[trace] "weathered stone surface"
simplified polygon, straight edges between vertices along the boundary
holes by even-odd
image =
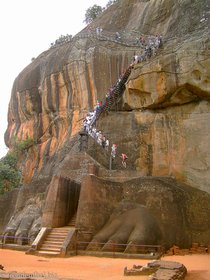
[[[126,171],[108,173],[105,169],[108,165],[109,156],[97,145],[90,140],[87,154],[79,154],[78,134],[87,111],[92,110],[97,100],[103,100],[107,91],[116,81],[123,70],[128,67],[134,54],[143,51],[137,46],[131,47],[108,40],[101,40],[90,37],[78,38],[59,47],[50,49],[40,55],[18,75],[13,86],[8,115],[8,126],[5,136],[6,145],[12,149],[14,137],[20,140],[30,138],[34,139],[34,144],[20,157],[19,164],[23,172],[23,183],[31,186],[18,191],[18,197],[15,198],[16,190],[7,197],[2,198],[0,224],[4,228],[13,212],[15,221],[6,228],[6,234],[10,230],[19,237],[35,233],[42,223],[40,219],[48,226],[63,226],[73,212],[68,209],[69,182],[73,182],[79,185],[87,174],[94,172],[98,174],[98,179],[87,178],[86,189],[82,188],[78,213],[77,226],[96,235],[108,221],[110,216],[125,197],[133,204],[144,205],[158,223],[162,233],[163,243],[170,247],[176,241],[179,246],[188,245],[192,240],[209,243],[209,231],[210,155],[209,151],[210,135],[209,121],[210,77],[210,54],[208,1],[192,1],[188,0],[174,1],[155,1],[122,0],[108,9],[92,24],[83,30],[87,35],[87,29],[100,26],[107,32],[121,31],[124,36],[132,31],[139,36],[140,32],[146,34],[162,34],[164,39],[163,48],[159,49],[156,56],[142,64],[135,65],[128,82],[123,100],[116,106],[117,112],[112,111],[97,122],[97,127],[102,130],[112,143],[118,143],[118,153],[126,152],[128,156],[128,166]],[[140,176],[169,176],[175,178],[174,182],[141,180],[126,182],[128,178]],[[43,176],[48,178],[49,190],[44,183],[42,191],[38,193],[36,181],[41,188]],[[112,169],[122,170],[121,161],[117,156]],[[183,190],[178,181],[194,187],[193,189],[187,187]],[[3,207],[10,201],[14,202],[6,211]],[[24,217],[33,212],[26,220]],[[52,197],[55,189],[56,196]],[[129,234],[125,237],[129,240]]]
[[[132,201],[123,201],[117,205],[107,222],[99,232],[95,235],[93,239],[88,246],[86,250],[95,250],[95,244],[101,244],[100,251],[113,251],[113,245],[116,252],[119,250],[124,251],[129,243],[137,244],[135,253],[141,252],[141,247],[137,248],[139,244],[148,244],[153,245],[160,244],[161,240],[161,232],[158,223],[145,206],[136,203]],[[120,246],[114,244],[121,244]]]
[[[18,139],[33,138],[37,144],[30,149],[25,159],[23,170],[28,170],[24,174],[24,181],[29,182],[34,175],[35,170],[40,172],[47,160],[60,150],[64,143],[81,128],[82,121],[88,110],[96,104],[97,98],[101,98],[105,97],[105,92],[116,79],[119,74],[116,72],[115,63],[122,51],[110,53],[109,48],[106,54],[101,42],[94,42],[95,47],[89,46],[90,42],[86,39],[63,47],[59,50],[50,50],[38,57],[36,61],[27,67],[19,76],[14,83],[12,97],[9,107],[9,122],[8,129],[5,135],[5,139],[8,146],[12,147],[12,138],[17,135]],[[121,66],[121,70],[128,65],[128,55],[126,51],[124,55],[124,62]],[[74,48],[77,43],[81,43],[82,52],[76,52]],[[105,69],[100,69],[101,65],[106,65]],[[106,80],[105,76],[109,75],[111,79]],[[64,48],[67,55],[63,57],[64,52]],[[133,51],[128,50],[131,56]],[[57,51],[60,53],[56,56]],[[111,73],[108,72],[110,67]],[[90,51],[90,55],[86,55]],[[103,77],[103,82],[100,81]]]
[[[102,243],[107,244],[111,243],[126,244],[132,242],[139,244],[161,245],[168,249],[174,243],[184,248],[189,247],[194,240],[203,240],[207,245],[210,241],[209,237],[210,223],[209,217],[210,211],[209,204],[210,196],[204,192],[198,190],[185,185],[181,185],[173,179],[161,177],[140,177],[135,179],[129,180],[124,179],[124,182],[116,181],[104,180],[94,176],[88,176],[82,183],[77,215],[77,220],[76,227],[82,230],[92,232],[92,242],[87,248],[91,250],[102,250]],[[203,201],[205,205],[205,211],[201,204],[196,201]],[[199,233],[202,227],[202,233],[199,238]],[[146,222],[142,217],[147,217]]]
[[[49,190],[47,195],[46,200],[45,206],[43,210],[42,222],[42,226],[47,227],[60,227],[65,226],[69,222],[71,217],[75,214],[77,210],[79,197],[80,193],[80,185],[74,182],[64,178],[55,176],[52,180],[49,186]]]
[[[9,193],[5,193],[4,195],[0,196],[0,214],[1,212],[0,219],[0,233],[4,233],[3,232],[7,224],[14,212],[16,200],[18,192],[18,189],[15,189]]]
[[[171,1],[137,1],[123,0],[117,5],[112,6],[95,22],[88,27],[94,30],[96,26],[101,26],[106,31],[119,31],[130,32],[134,30],[147,34],[163,34],[164,40],[164,47],[155,58],[148,62],[136,66],[127,85],[126,93],[123,105],[124,110],[137,110],[143,108],[147,108],[138,119],[138,126],[148,126],[148,131],[144,133],[143,141],[150,142],[147,147],[143,148],[133,168],[144,170],[151,175],[166,175],[173,176],[205,191],[209,191],[209,153],[207,153],[209,140],[209,98],[210,94],[209,81],[209,30],[208,1],[199,2],[181,1],[175,3]],[[11,149],[13,136],[23,139],[30,137],[34,139],[37,144],[30,148],[22,163],[23,167],[24,182],[28,182],[41,171],[48,164],[53,168],[49,161],[52,157],[56,157],[64,145],[80,128],[82,119],[88,110],[96,104],[96,100],[104,98],[107,90],[116,80],[123,69],[128,66],[134,53],[140,52],[139,48],[128,47],[104,40],[100,41],[93,38],[84,38],[75,40],[58,48],[51,49],[43,53],[32,63],[23,70],[14,82],[8,116],[8,127],[5,138],[7,144]],[[153,160],[152,167],[148,167],[145,161],[146,154]],[[116,113],[115,122],[120,127],[119,119]],[[185,10],[189,13],[190,17],[182,16]],[[134,144],[141,147],[141,138]],[[115,132],[115,124],[112,128],[111,134]],[[199,118],[199,125],[194,124]],[[116,139],[119,143],[119,134]],[[204,17],[205,21],[199,22]]]
[[[182,264],[177,262],[169,261],[163,261],[159,260],[161,261],[155,261],[151,263],[148,263],[148,266],[151,267],[158,267],[157,271],[148,278],[151,280],[172,280],[174,279],[181,280],[185,279],[186,274],[187,276],[187,271],[186,267]]]
[[[5,200],[3,196],[1,206],[4,206],[4,211],[0,208],[1,217],[5,219],[0,223],[1,227],[0,229],[4,236],[4,242],[7,243],[30,244],[34,240],[40,229],[42,225],[41,219],[42,215],[43,207],[45,199],[45,194],[46,188],[49,183],[49,180],[45,178],[46,179],[39,180],[39,182],[33,182],[33,185],[29,185],[26,187],[14,190],[6,195],[8,200]]]
[[[95,161],[85,154],[70,154],[68,160],[66,159],[63,164],[63,169],[59,176],[54,176],[47,189],[42,181],[42,188],[28,188],[20,190],[18,196],[15,206],[14,214],[5,231],[5,235],[17,236],[17,241],[24,237],[34,238],[40,226],[55,227],[67,225],[73,215],[77,210],[76,226],[79,230],[78,240],[89,242],[93,237],[93,242],[99,242],[107,243],[104,250],[110,249],[109,243],[114,241],[118,243],[130,244],[130,242],[137,245],[141,243],[162,245],[166,248],[170,248],[174,244],[184,247],[190,247],[192,242],[202,242],[209,245],[210,219],[210,208],[208,207],[210,200],[209,194],[179,183],[172,179],[161,177],[157,178],[153,177],[138,177],[140,174],[131,170],[121,171],[107,171],[103,168],[97,167],[100,178],[93,175],[87,177],[89,167],[95,165]],[[141,217],[152,217],[145,222]],[[130,227],[136,228],[131,235]],[[149,234],[144,234],[148,228]],[[84,237],[87,231],[89,236]],[[131,180],[132,176],[137,178]],[[198,203],[200,200],[204,204]],[[81,192],[80,185],[82,181]],[[141,242],[138,240],[141,236]]]
[[[187,275],[187,271],[186,267],[182,264],[177,262],[170,261],[166,261],[158,260],[159,261],[155,261],[148,263],[144,266],[137,265],[133,265],[133,268],[129,269],[128,270],[126,266],[124,270],[124,274],[125,276],[146,275],[151,275],[147,278],[150,280],[174,280],[172,279],[180,280],[185,279],[186,273]]]

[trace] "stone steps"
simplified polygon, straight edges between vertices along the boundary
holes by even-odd
[[[71,219],[68,224],[68,226],[72,226],[70,227],[75,226],[76,222],[76,212]]]
[[[41,250],[43,251],[38,250],[37,253],[37,255],[44,256],[51,256],[56,257],[60,255],[60,253],[55,252],[51,251],[47,251]]]
[[[40,255],[51,255],[56,256],[60,255],[62,246],[70,230],[70,227],[63,227],[59,228],[54,228],[48,233],[43,242],[41,245],[40,249],[36,252]]]
[[[45,251],[56,252],[60,253],[60,246],[53,246],[45,245],[47,246],[43,245],[42,245],[40,249],[40,251]]]
[[[48,240],[50,239],[48,239],[44,241],[42,245],[55,246],[61,246],[63,242],[64,241],[56,241],[53,239]]]

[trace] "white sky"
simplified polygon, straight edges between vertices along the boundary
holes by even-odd
[[[86,10],[95,4],[105,7],[109,0],[0,0],[0,34],[1,38],[0,43],[0,102],[1,106],[0,125],[0,158],[6,154],[7,150],[4,141],[4,135],[7,125],[7,111],[13,83],[18,74],[31,62],[31,58],[37,56],[49,48],[51,42],[54,42],[61,35],[69,34],[74,35],[85,27],[84,19]]]

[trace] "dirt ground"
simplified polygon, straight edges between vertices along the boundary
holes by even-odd
[[[28,273],[38,279],[49,278],[47,279],[55,280],[59,278],[71,280],[99,280],[103,279],[116,280],[126,280],[131,277],[122,275],[126,265],[128,269],[134,265],[144,265],[151,260],[131,259],[107,258],[83,256],[77,256],[66,258],[49,258],[27,255],[23,252],[11,250],[0,249],[0,262],[4,267],[5,271],[10,273],[14,279],[17,274],[20,278],[20,272],[23,277],[27,278],[27,273]],[[189,255],[185,256],[179,256],[163,257],[162,260],[167,260],[176,261],[184,264],[188,270],[188,274],[185,280],[210,280],[210,255]],[[138,279],[141,280],[145,280],[149,277],[141,276],[131,276],[132,280]],[[0,270],[0,280],[2,274],[4,271]]]

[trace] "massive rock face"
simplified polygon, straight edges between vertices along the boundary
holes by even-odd
[[[210,210],[209,204],[210,196],[203,192],[177,182],[171,178],[143,176],[123,182],[103,180],[91,175],[84,180],[82,185],[78,212],[77,227],[87,231],[92,231],[93,239],[91,239],[93,244],[89,243],[89,250],[93,246],[98,249],[105,243],[103,250],[106,251],[109,243],[126,244],[133,242],[136,244],[161,244],[168,248],[174,243],[179,244],[183,247],[189,247],[191,243],[196,240],[205,244],[209,242],[210,222],[209,214]],[[127,177],[132,174],[126,173]],[[203,204],[197,202],[202,200]]]
[[[141,139],[138,144],[141,149],[133,167],[143,170],[151,175],[167,175],[174,176],[203,190],[209,191],[209,153],[207,153],[209,140],[209,94],[210,90],[209,71],[209,51],[210,47],[209,34],[208,4],[206,0],[201,3],[182,1],[175,3],[171,1],[122,1],[117,5],[113,5],[95,22],[89,28],[94,28],[98,25],[103,27],[104,31],[125,31],[126,36],[133,30],[147,34],[164,34],[164,48],[159,51],[158,55],[146,63],[137,65],[133,71],[128,84],[122,109],[136,111],[143,108],[147,109],[141,114],[134,115],[139,127],[147,127],[148,131],[137,135]],[[140,54],[141,50],[137,47],[128,47],[105,40],[97,40],[93,38],[78,38],[69,43],[49,50],[43,53],[33,62],[23,70],[14,82],[8,116],[8,127],[5,138],[7,144],[11,149],[13,136],[23,139],[27,137],[34,139],[36,144],[30,148],[24,160],[22,160],[24,180],[27,184],[48,162],[50,158],[60,151],[66,141],[81,128],[82,121],[87,111],[93,108],[97,100],[103,99],[109,87],[113,85],[120,74],[129,64],[134,53]],[[149,156],[152,160],[152,167],[145,163],[145,147],[139,143],[145,141],[150,148]],[[192,17],[187,18],[182,15],[185,8]],[[116,113],[115,124],[119,121]],[[112,134],[116,129],[113,124]],[[115,17],[111,16],[114,11]],[[200,22],[203,18],[207,19]]]
[[[102,130],[112,143],[117,142],[119,152],[126,152],[129,158],[128,169],[139,171],[141,176],[169,176],[204,192],[210,193],[210,130],[209,126],[210,116],[210,74],[209,5],[208,1],[172,0],[155,1],[123,0],[108,8],[98,19],[83,30],[69,43],[45,51],[21,72],[14,82],[8,113],[8,126],[5,136],[5,142],[11,150],[14,138],[21,139],[34,138],[34,143],[20,159],[19,163],[23,172],[23,181],[25,185],[33,186],[33,182],[56,175],[81,183],[81,178],[88,174],[87,170],[84,166],[89,160],[83,158],[72,163],[72,159],[77,152],[77,133],[82,127],[82,122],[88,111],[93,109],[97,101],[105,98],[105,94],[131,62],[133,55],[142,53],[142,49],[136,45],[130,46],[128,41],[143,34],[163,34],[163,45],[151,59],[135,65],[127,83],[124,97],[116,107],[117,111],[112,111],[97,122],[97,127]],[[108,158],[96,143],[90,143],[88,153],[99,163],[108,168]],[[126,38],[127,45],[112,40],[116,31],[121,32],[122,38]],[[103,27],[105,37],[90,36],[97,26]],[[39,218],[48,205],[42,206],[37,211]],[[112,168],[121,169],[119,158]],[[44,215],[45,222],[50,220],[46,211]],[[205,241],[209,230],[207,225],[204,235]],[[203,224],[209,222],[204,214]],[[148,206],[148,200],[142,203]],[[74,175],[71,170],[78,170]],[[56,181],[54,177],[51,183]],[[161,229],[166,233],[166,229]]]

